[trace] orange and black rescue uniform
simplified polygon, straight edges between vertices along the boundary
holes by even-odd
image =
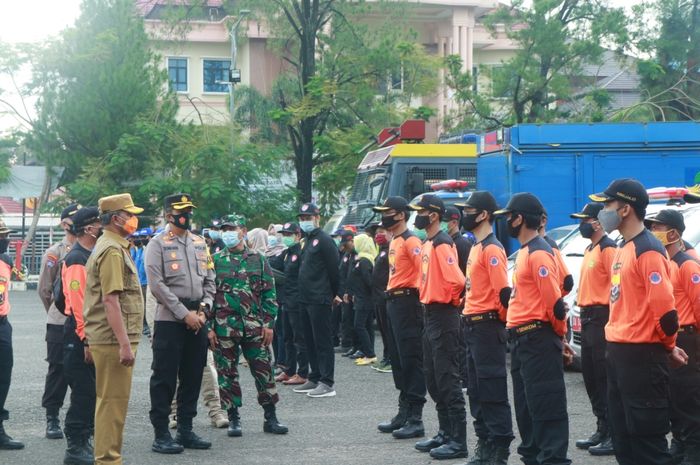
[[[10,311],[9,294],[9,290],[13,264],[12,260],[8,254],[4,252],[0,254],[0,422],[5,421],[9,419],[9,413],[5,408],[5,404],[10,386],[13,361],[12,327],[8,319]],[[15,443],[10,438],[3,442]],[[18,448],[24,447],[19,443],[16,443]]]
[[[557,265],[558,271],[561,281],[560,288],[562,297],[568,295],[574,287],[574,280],[564,260],[558,245],[555,241],[548,236],[544,236],[545,241],[549,244],[552,249]]]

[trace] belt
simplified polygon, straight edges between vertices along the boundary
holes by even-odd
[[[508,328],[508,332],[511,338],[519,337],[526,334],[536,331],[546,327],[552,327],[549,323],[537,320],[522,325],[511,328]]]
[[[690,325],[681,325],[678,332],[681,333],[690,333],[690,334],[694,333],[698,330],[697,329],[695,325],[690,324]]]
[[[499,315],[498,311],[493,310],[484,313],[463,315],[464,320],[468,325],[472,325],[489,321],[493,321],[497,320],[500,321]]]
[[[201,300],[197,300],[185,299],[179,298],[181,299],[177,299],[189,310],[194,310],[196,311],[200,309],[200,306]]]
[[[7,316],[6,315],[2,315],[1,317],[0,315],[0,322],[5,322],[7,320]]]
[[[399,288],[385,291],[386,298],[392,298],[410,296],[418,296],[418,290],[414,288]]]

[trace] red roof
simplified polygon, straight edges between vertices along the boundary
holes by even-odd
[[[160,5],[187,5],[192,4],[192,0],[135,0],[136,7],[140,14],[145,17],[152,11],[155,6]],[[224,2],[221,0],[205,0],[202,6],[207,7],[222,7]]]
[[[15,214],[22,213],[22,203],[16,201],[9,197],[0,197],[0,214]],[[27,214],[33,214],[33,209],[27,206],[25,212]]]

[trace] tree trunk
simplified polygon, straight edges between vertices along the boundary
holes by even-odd
[[[51,171],[49,167],[45,167],[46,174],[40,197],[36,199],[34,207],[32,221],[24,241],[21,253],[22,258],[30,243],[32,243],[39,221],[41,208],[44,202],[48,200],[49,192],[51,184]]]

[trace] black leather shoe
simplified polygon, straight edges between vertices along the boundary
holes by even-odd
[[[431,450],[441,446],[445,443],[445,431],[440,430],[434,437],[417,442],[414,446],[416,450],[423,452],[430,452]]]
[[[587,439],[582,440],[578,440],[575,444],[577,448],[582,449],[587,449],[591,447],[595,446],[601,443],[603,436],[600,430],[599,430],[594,433]]]
[[[190,429],[182,429],[177,432],[175,439],[175,442],[183,447],[187,449],[194,449],[205,450],[211,447],[211,442],[205,440],[200,437]]]
[[[155,439],[152,445],[152,451],[162,454],[179,454],[184,451],[184,447],[180,444],[174,441],[170,435],[170,434],[167,430],[166,432],[157,434]]]
[[[77,438],[73,438],[67,437],[67,448],[64,457],[63,465],[94,465],[94,452],[89,442],[87,437]]]
[[[353,347],[352,346],[349,350],[341,355],[343,357],[349,357],[355,353],[356,351],[357,353],[357,349]]]
[[[51,439],[62,439],[64,436],[62,431],[60,427],[60,421],[58,415],[51,415],[47,414],[46,419],[47,423],[46,428],[46,438]]]
[[[456,441],[451,440],[439,447],[435,448],[430,451],[430,456],[437,460],[443,460],[459,458],[466,458],[468,455],[468,451],[466,444],[462,444]]]
[[[241,425],[240,416],[237,408],[231,408],[228,412],[229,425],[227,431],[227,435],[230,437],[242,437],[242,429]]]
[[[588,450],[589,453],[594,456],[609,456],[614,455],[614,449],[612,441],[612,437],[608,436],[602,442],[595,446],[589,447]]]
[[[407,420],[399,429],[392,431],[392,436],[397,439],[408,439],[412,438],[421,437],[425,435],[424,427],[422,421]]]
[[[405,408],[400,407],[397,415],[393,417],[390,421],[381,423],[377,425],[378,431],[385,433],[391,433],[396,430],[402,427],[406,420],[407,416]]]
[[[284,425],[280,424],[276,416],[276,411],[274,405],[265,405],[264,408],[265,412],[264,417],[263,431],[267,433],[278,434],[284,434],[288,433],[288,427]]]
[[[23,449],[24,445],[22,442],[14,440],[13,438],[6,434],[1,420],[0,422],[0,449],[5,450],[16,450]]]

